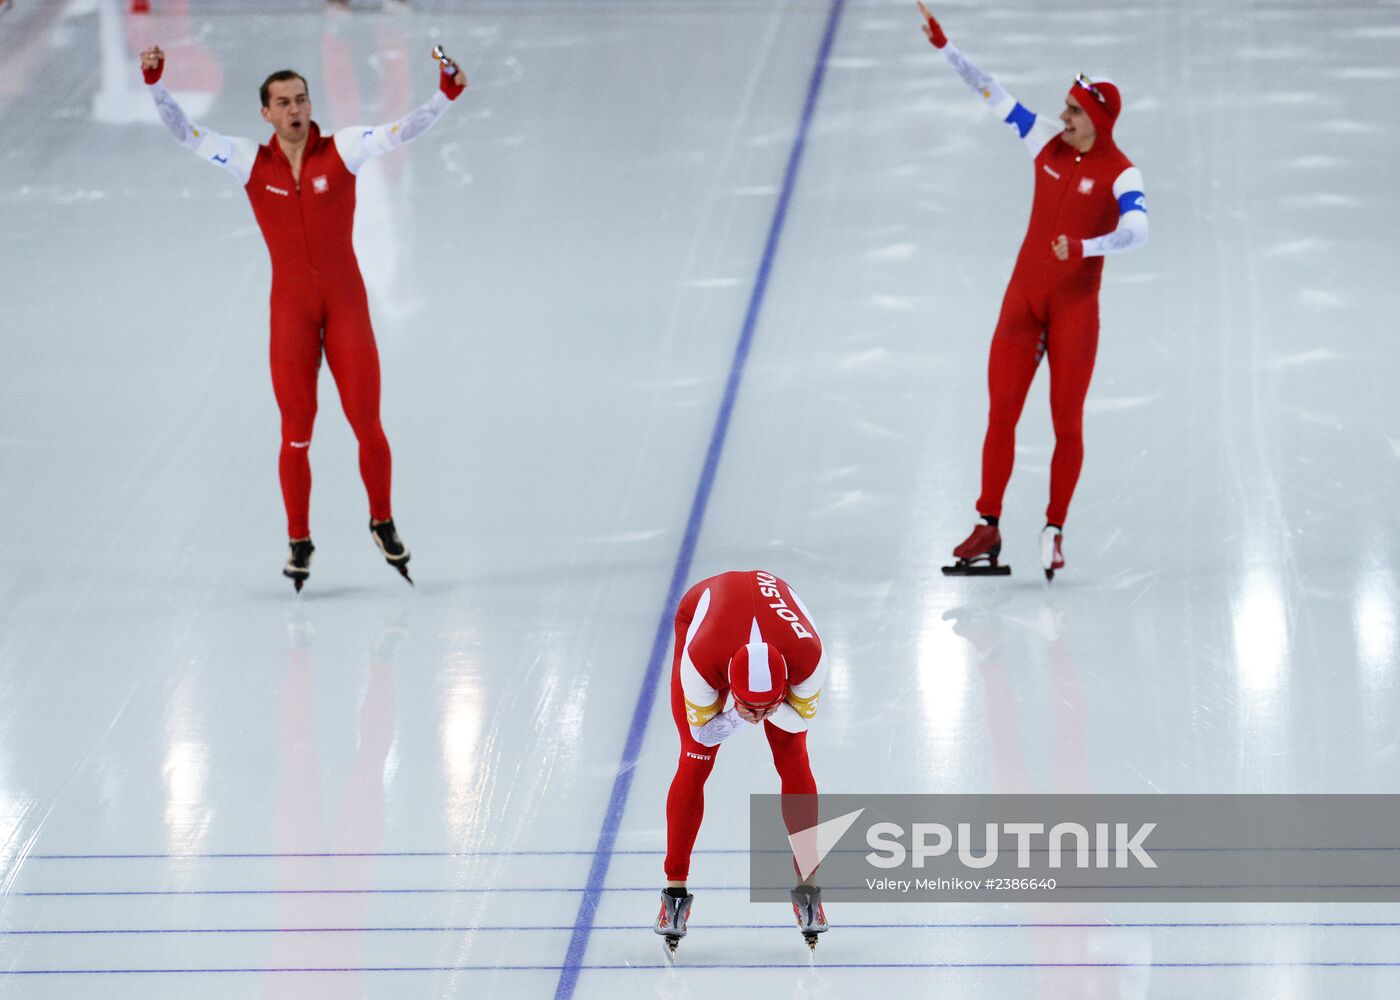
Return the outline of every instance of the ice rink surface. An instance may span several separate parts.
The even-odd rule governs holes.
[[[1030,392],[1003,522],[1009,580],[946,580],[937,570],[973,523],[985,405],[986,348],[1031,202],[1030,160],[923,39],[912,0],[745,0],[420,3],[410,11],[327,13],[314,1],[155,0],[144,18],[114,0],[17,0],[0,17],[0,345],[0,997],[710,997],[1381,998],[1400,994],[1400,905],[833,905],[815,970],[784,906],[747,901],[748,793],[778,789],[761,739],[737,736],[712,776],[691,882],[697,903],[676,971],[665,970],[652,932],[677,736],[656,680],[678,587],[724,569],[765,567],[794,583],[817,619],[832,672],[809,743],[820,789],[845,792],[1396,792],[1400,438],[1395,105],[1400,102],[1400,5],[1232,1],[938,4],[959,47],[1030,107],[1054,115],[1075,72],[1113,76],[1126,98],[1116,137],[1146,176],[1152,242],[1106,263],[1100,350],[1086,416],[1086,463],[1064,539],[1069,567],[1047,587],[1036,559],[1052,440],[1043,374]],[[267,255],[242,191],[163,134],[135,66],[139,49],[159,41],[171,56],[165,81],[198,122],[264,141],[255,88],[286,64],[308,76],[317,119],[328,128],[390,120],[431,94],[435,40],[465,65],[472,85],[433,132],[361,174],[357,241],[380,346],[398,525],[414,553],[415,591],[385,566],[369,540],[354,445],[327,374],[313,452],[315,572],[299,598],[284,579],[277,415],[267,372]]]

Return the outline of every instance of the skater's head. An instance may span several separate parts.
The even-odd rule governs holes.
[[[736,710],[746,721],[757,722],[773,714],[782,703],[787,690],[787,665],[779,651],[766,643],[755,642],[740,648],[729,661],[728,676]]]
[[[261,113],[264,120],[272,124],[278,136],[283,142],[295,145],[305,141],[309,133],[311,118],[311,105],[307,83],[304,77],[292,70],[288,69],[272,73],[260,87]]]
[[[1111,139],[1112,129],[1121,110],[1121,94],[1113,82],[1103,78],[1093,79],[1081,73],[1077,76],[1066,98],[1066,106],[1059,116],[1065,127],[1061,138],[1081,152],[1087,151],[1100,134]]]

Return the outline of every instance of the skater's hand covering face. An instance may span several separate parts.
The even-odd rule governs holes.
[[[780,701],[764,708],[752,708],[736,700],[734,706],[739,716],[747,722],[754,724],[761,722],[775,713],[781,705]]]

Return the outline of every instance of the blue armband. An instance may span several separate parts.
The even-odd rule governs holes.
[[[1018,132],[1020,138],[1024,139],[1029,133],[1034,125],[1036,115],[1017,101],[1012,110],[1005,119],[1006,123],[1012,125]]]
[[[1141,211],[1146,213],[1145,198],[1143,191],[1129,191],[1121,195],[1118,199],[1118,204],[1120,216],[1132,211]]]

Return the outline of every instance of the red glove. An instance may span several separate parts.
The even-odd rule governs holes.
[[[924,28],[925,33],[934,47],[941,49],[947,45],[947,38],[935,17],[931,14],[920,0],[919,5],[920,10],[927,22]]]
[[[148,86],[157,83],[160,79],[163,71],[164,61],[162,58],[154,68],[146,68],[143,64],[142,73],[144,81]]]
[[[455,77],[461,70],[454,64],[450,70],[444,65],[440,71],[440,89],[449,99],[455,101],[466,88],[466,83],[456,84]]]

